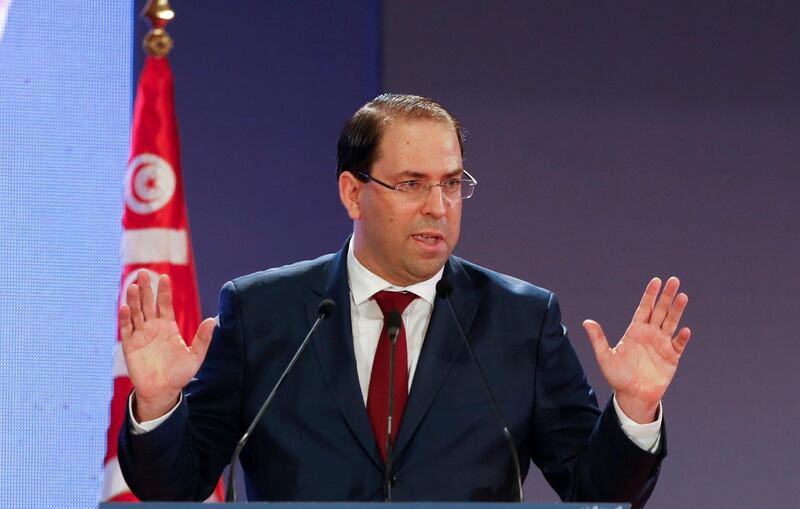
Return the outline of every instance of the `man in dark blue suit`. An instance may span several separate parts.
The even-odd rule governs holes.
[[[661,282],[656,277],[649,283],[628,330],[613,350],[596,322],[584,323],[602,371],[615,393],[602,413],[561,324],[558,302],[551,292],[451,256],[459,236],[462,202],[471,196],[477,182],[462,168],[463,140],[459,123],[437,102],[416,96],[383,95],[361,108],[344,127],[338,146],[339,197],[354,223],[354,234],[336,254],[235,279],[222,288],[219,317],[202,322],[190,349],[182,342],[172,315],[169,281],[162,275],[155,299],[145,272],[128,290],[128,305],[120,307],[120,332],[128,370],[134,386],[127,425],[121,430],[119,456],[123,473],[134,493],[142,499],[202,499],[210,494],[239,439],[317,315],[317,306],[323,298],[334,298],[338,310],[322,324],[252,436],[242,455],[249,500],[383,500],[385,487],[390,345],[383,317],[395,309],[402,314],[394,374],[391,487],[393,500],[508,500],[514,498],[516,479],[511,456],[486,390],[457,329],[463,327],[515,442],[525,476],[531,458],[563,500],[629,501],[640,507],[652,491],[666,448],[659,404],[690,336],[687,327],[674,334],[688,298],[678,291],[679,280],[670,277],[659,297]],[[454,315],[434,288],[441,278],[452,282]]]

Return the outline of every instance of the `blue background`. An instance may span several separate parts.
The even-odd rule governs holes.
[[[125,2],[46,1],[12,2],[0,54],[0,507],[91,507],[97,502],[112,386],[112,352],[115,339],[115,312],[120,273],[119,249],[122,181],[128,157],[132,64],[132,6]]]

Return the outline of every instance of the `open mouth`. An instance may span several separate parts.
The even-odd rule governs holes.
[[[443,236],[439,234],[434,234],[423,233],[419,234],[415,234],[411,236],[418,241],[428,245],[435,245],[443,240]]]

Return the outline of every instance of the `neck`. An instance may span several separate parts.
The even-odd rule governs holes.
[[[402,279],[391,275],[380,269],[369,256],[365,256],[366,250],[359,241],[361,239],[354,234],[351,243],[351,248],[354,256],[358,263],[374,275],[379,277],[395,286],[402,287],[406,287],[420,282],[424,280]]]

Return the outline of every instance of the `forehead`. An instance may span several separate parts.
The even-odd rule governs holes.
[[[409,121],[399,120],[389,123],[384,129],[378,151],[378,158],[375,163],[373,170],[383,175],[394,175],[402,173],[411,173],[434,176],[452,173],[462,169],[462,160],[457,135],[452,125],[443,121],[422,119]]]

